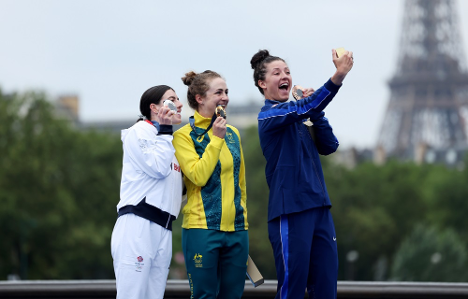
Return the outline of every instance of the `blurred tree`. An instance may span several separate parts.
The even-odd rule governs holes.
[[[248,218],[249,226],[250,254],[255,263],[265,279],[276,279],[276,274],[273,253],[268,236],[268,229],[267,222],[269,189],[265,177],[265,169],[266,161],[261,150],[257,127],[252,126],[242,132],[242,144],[246,169],[247,191],[247,198]]]
[[[111,233],[116,219],[116,207],[119,197],[122,149],[118,134],[77,130],[68,120],[58,117],[43,93],[33,92],[6,95],[0,90],[0,224],[2,231],[0,246],[0,279],[4,279],[10,274],[16,274],[25,279],[77,279],[114,278],[110,250]],[[333,205],[332,209],[337,235],[340,265],[339,279],[370,280],[386,280],[390,278],[387,264],[396,267],[401,261],[403,242],[419,223],[428,223],[442,232],[435,247],[442,261],[466,260],[459,251],[468,249],[468,219],[465,215],[468,208],[468,169],[458,170],[436,165],[421,165],[392,161],[382,166],[362,163],[351,169],[335,164],[332,156],[321,157],[326,183]],[[241,131],[246,170],[250,248],[250,254],[266,279],[276,279],[274,260],[268,236],[267,222],[268,190],[264,171],[266,162],[261,151],[256,126]],[[181,246],[181,217],[174,223],[173,238],[173,269],[178,272],[169,278],[184,278],[185,266],[180,256]],[[453,252],[439,244],[444,242],[452,244]]]
[[[437,171],[433,171],[426,185],[431,187],[425,190],[430,207],[426,218],[440,229],[444,229],[449,228],[455,231],[461,238],[464,242],[465,246],[468,248],[468,218],[466,214],[468,210],[468,168],[465,167],[463,170],[454,169],[450,169],[443,167],[439,167]],[[468,165],[468,154],[465,159],[465,165]]]
[[[411,231],[414,225],[424,219],[427,208],[427,204],[422,192],[422,185],[427,175],[427,169],[410,163],[400,163],[393,161],[383,166],[379,166],[369,163],[362,163],[352,170],[346,169],[342,166],[331,163],[325,169],[327,185],[333,204],[332,213],[334,218],[339,249],[340,269],[339,278],[353,280],[385,280],[389,275],[385,268],[385,261],[390,261],[394,253],[401,242],[406,236],[406,232]],[[351,262],[347,258],[347,254],[352,251],[356,251],[359,255],[359,259]],[[348,270],[351,266],[353,269],[352,273]]]
[[[183,215],[181,210],[178,217],[173,223],[173,227],[172,231],[173,235],[172,237],[173,241],[172,243],[173,257],[171,261],[171,265],[169,275],[169,279],[187,279],[185,264],[185,259],[183,255],[182,246],[182,225]]]
[[[468,273],[466,269],[468,265],[468,259],[465,246],[458,236],[453,230],[449,229],[439,232],[433,227],[429,227],[422,225],[417,225],[411,234],[403,242],[397,251],[395,257],[392,267],[392,280],[418,281],[462,282],[468,280]]]
[[[0,277],[5,279],[8,274],[15,274],[26,279],[113,278],[113,273],[110,252],[110,237],[116,215],[115,206],[118,200],[121,161],[121,146],[118,136],[74,129],[68,120],[57,117],[54,113],[54,109],[43,93],[31,92],[6,96],[0,92],[0,157],[1,161],[0,176],[0,225],[2,229],[2,241],[0,247]]]

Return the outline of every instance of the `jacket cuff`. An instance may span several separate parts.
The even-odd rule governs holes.
[[[331,77],[324,85],[325,88],[331,92],[334,93],[338,92],[338,91],[342,85],[337,85],[335,84],[331,81]]]
[[[315,124],[315,122],[316,122],[324,118],[325,114],[324,111],[322,111],[313,118],[311,116],[310,120]]]
[[[171,125],[160,125],[160,130],[158,131],[158,135],[172,135],[173,133],[173,126]]]
[[[224,139],[217,137],[219,136],[212,135],[211,141],[210,144],[211,144],[216,148],[221,149],[223,145],[224,141]]]

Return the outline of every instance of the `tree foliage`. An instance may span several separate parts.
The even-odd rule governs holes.
[[[463,200],[468,194],[463,178],[466,177],[466,170],[462,171],[447,168],[440,165],[419,165],[394,161],[389,162],[381,167],[370,163],[364,163],[351,170],[336,165],[332,165],[325,169],[327,184],[333,204],[332,213],[334,217],[337,233],[340,261],[340,279],[371,280],[386,280],[390,278],[389,268],[393,263],[397,251],[403,242],[416,227],[422,223],[442,229],[452,229],[455,233],[466,236],[466,231],[462,228],[468,226],[468,219],[462,216],[463,212],[468,210],[468,202]],[[359,259],[354,262],[347,261],[346,254],[354,250],[359,251]],[[354,269],[352,274],[347,270]]]
[[[250,254],[263,276],[268,279],[276,279],[276,273],[272,249],[269,243],[267,222],[269,189],[265,177],[265,171],[266,161],[261,150],[257,127],[250,127],[243,132],[242,140],[246,169],[248,218],[249,224],[249,232]]]
[[[0,95],[0,149],[1,153],[0,184],[0,227],[2,227],[2,240],[0,248],[0,274],[3,279],[10,274],[18,275],[23,279],[63,279],[101,277],[112,277],[112,263],[109,252],[111,232],[116,213],[115,206],[119,197],[121,146],[118,136],[74,129],[70,122],[55,115],[54,109],[43,93],[28,92],[24,94]]]
[[[429,226],[417,225],[412,232],[402,243],[396,253],[394,261],[392,266],[391,279],[396,280],[454,282],[460,282],[468,280],[468,274],[466,270],[468,256],[466,252],[466,247],[463,243],[458,235],[451,228],[440,232],[433,227]]]
[[[0,246],[0,280],[11,274],[19,275],[23,279],[79,279],[114,278],[110,248],[110,238],[116,218],[115,207],[119,199],[122,149],[118,134],[79,130],[69,121],[58,116],[44,93],[36,92],[5,95],[0,91],[0,224],[2,235]],[[326,182],[333,206],[331,210],[336,227],[339,257],[339,280],[387,280],[391,279],[455,281],[468,280],[465,276],[453,276],[448,269],[467,269],[468,228],[468,169],[450,169],[440,165],[421,165],[392,161],[380,166],[369,162],[358,164],[353,170],[334,163],[334,155],[321,158]],[[266,162],[261,151],[256,126],[241,131],[246,168],[250,253],[265,279],[277,279],[272,250],[269,242],[267,225],[268,189],[264,171]],[[183,278],[185,267],[180,258],[181,246],[181,216],[173,225],[173,259],[170,278]],[[441,255],[440,263],[434,266],[428,263],[428,256],[432,257],[436,251]]]
[[[417,165],[413,163],[393,161],[381,166],[368,162],[362,163],[351,169],[335,163],[333,155],[321,158],[327,186],[333,205],[331,209],[336,228],[339,252],[339,280],[391,280],[390,268],[401,245],[413,230],[422,223],[442,229],[450,229],[464,240],[468,240],[468,232],[463,228],[468,227],[468,218],[464,216],[468,208],[468,184],[468,170],[450,169],[442,165]],[[243,132],[243,144],[246,162],[248,189],[250,230],[251,250],[254,258],[259,255],[257,263],[266,278],[275,280],[274,262],[269,243],[266,223],[268,199],[268,189],[264,175],[265,162],[259,146],[257,128],[251,128]],[[348,260],[349,252],[358,253],[357,260]],[[463,248],[468,249],[468,241],[464,241]],[[468,266],[465,261],[464,267]]]

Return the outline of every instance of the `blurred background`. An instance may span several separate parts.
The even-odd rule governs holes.
[[[119,193],[122,155],[120,131],[132,125],[139,116],[139,97],[149,87],[160,84],[172,85],[184,104],[184,120],[193,113],[186,103],[186,88],[180,79],[187,71],[215,70],[226,78],[229,90],[228,122],[240,129],[246,165],[250,244],[250,254],[266,279],[276,279],[274,263],[267,232],[268,189],[264,175],[265,162],[259,144],[255,117],[262,105],[262,96],[254,85],[249,59],[260,49],[268,49],[272,55],[283,57],[291,69],[294,84],[318,88],[334,73],[331,48],[343,47],[354,52],[355,64],[334,101],[325,110],[341,145],[338,152],[322,160],[337,233],[340,265],[339,280],[394,281],[468,281],[468,217],[468,158],[468,77],[466,59],[468,44],[468,2],[452,0],[396,0],[276,1],[141,1],[134,3],[123,1],[2,0],[0,4],[0,155],[0,280],[37,279],[114,279],[109,240],[115,221]],[[172,279],[186,278],[181,246],[180,217],[174,224],[174,254],[170,275]]]

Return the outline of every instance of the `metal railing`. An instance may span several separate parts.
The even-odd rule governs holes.
[[[468,283],[448,283],[426,282],[368,282],[338,281],[338,298],[396,298],[400,299],[404,298],[411,299],[429,298],[436,299],[453,299],[468,298]],[[0,298],[4,299],[15,298],[31,299],[40,298],[69,298],[80,299],[115,298],[116,294],[115,280],[66,280],[62,281],[50,280],[42,281],[0,281]],[[268,279],[265,283],[256,288],[247,280],[243,297],[244,299],[257,298],[275,298],[277,281]],[[184,280],[169,280],[166,287],[165,299],[190,298],[190,291],[188,281]]]

